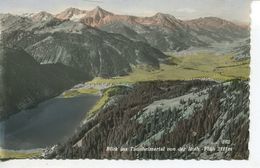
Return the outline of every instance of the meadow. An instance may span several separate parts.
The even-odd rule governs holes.
[[[29,152],[25,152],[15,151],[0,149],[0,160],[5,159],[5,160],[8,159],[14,159],[12,158],[19,159],[24,159],[33,158],[37,158],[41,156],[41,151]]]
[[[134,83],[143,81],[164,80],[181,80],[204,79],[208,79],[220,81],[225,81],[229,80],[236,79],[248,80],[250,71],[250,60],[244,60],[238,61],[234,59],[232,54],[226,54],[218,55],[213,53],[207,52],[198,53],[182,56],[176,56],[173,54],[168,54],[169,56],[167,63],[161,64],[159,69],[147,69],[147,67],[141,66],[135,67],[129,75],[110,78],[107,79],[98,77],[87,83],[96,84],[106,83],[115,84]]]

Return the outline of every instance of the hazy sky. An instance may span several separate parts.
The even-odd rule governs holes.
[[[92,9],[97,6],[99,6],[109,11],[120,14],[126,14],[142,16],[149,16],[153,15],[158,12],[167,13],[171,14],[178,18],[185,19],[195,18],[207,16],[215,16],[220,17],[231,20],[242,21],[249,21],[250,8],[250,4],[251,0],[0,0],[0,13],[26,13],[43,11],[47,11],[53,13],[57,13],[69,7],[74,7],[87,10]]]

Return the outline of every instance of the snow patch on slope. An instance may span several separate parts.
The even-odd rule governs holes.
[[[72,21],[79,21],[84,17],[85,17],[86,14],[84,13],[82,14],[75,14],[69,19]]]

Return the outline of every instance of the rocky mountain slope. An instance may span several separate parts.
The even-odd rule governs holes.
[[[237,44],[232,50],[233,54],[234,53],[236,61],[237,60],[241,60],[250,58],[250,39],[246,39],[242,41]]]
[[[42,64],[59,63],[69,66],[88,73],[93,76],[112,76],[123,75],[131,71],[132,67],[140,64],[149,66],[155,68],[159,68],[159,60],[165,58],[166,56],[158,50],[143,42],[134,42],[121,35],[108,33],[99,30],[85,25],[81,23],[68,20],[60,20],[45,12],[41,12],[30,17],[25,17],[9,15],[2,15],[1,17],[3,40],[7,46],[18,46],[22,48],[35,58],[36,61]]]
[[[1,97],[0,102],[0,119],[7,117],[14,113],[37,104],[39,102],[58,95],[65,90],[70,88],[76,84],[91,79],[88,74],[74,69],[61,64],[55,64],[41,65],[34,60],[33,57],[20,48],[11,48],[4,46],[1,42],[0,47],[0,93]]]
[[[238,39],[249,37],[249,29],[243,26],[237,25],[233,22],[222,19],[215,17],[204,17],[206,18],[202,18],[186,21],[185,23],[190,27],[188,28],[192,30],[192,34],[193,34],[200,39],[206,42],[224,42],[222,41],[230,42],[235,41]]]
[[[206,46],[212,43],[226,41],[231,42],[236,40],[236,39],[248,37],[249,33],[248,28],[233,23],[229,21],[214,17],[209,17],[196,19],[188,21],[183,21],[174,17],[174,16],[168,14],[158,13],[150,17],[140,17],[124,15],[120,15],[109,12],[99,7],[98,7],[91,11],[85,11],[70,8],[55,16],[57,18],[63,20],[75,20],[90,26],[99,28],[108,32],[117,33],[121,34],[135,41],[144,41],[161,50],[161,51],[184,50],[190,47],[197,47]]]
[[[244,81],[233,81],[222,83],[194,80],[196,81],[159,81],[139,83],[126,92],[121,92],[116,96],[110,98],[113,103],[109,103],[93,118],[86,123],[79,132],[66,143],[57,146],[49,153],[47,153],[46,158],[71,158],[116,159],[223,159],[248,159],[249,97],[249,90],[248,82]],[[162,151],[147,151],[150,149],[160,148]],[[124,148],[123,152],[118,150]]]

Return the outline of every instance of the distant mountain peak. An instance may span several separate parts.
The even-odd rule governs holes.
[[[97,6],[97,7],[90,11],[89,10],[89,15],[101,17],[99,18],[102,18],[108,15],[112,15],[114,14],[105,10],[99,6]]]
[[[158,12],[154,16],[141,18],[138,22],[145,25],[155,25],[162,26],[170,28],[175,28],[177,23],[178,25],[181,21],[178,19],[177,19],[173,16],[172,15]]]
[[[63,20],[68,20],[79,21],[84,18],[93,18],[98,21],[103,18],[107,16],[110,16],[114,14],[103,9],[99,6],[98,6],[92,10],[88,11],[85,10],[81,10],[77,8],[71,8],[73,7],[68,8],[62,12],[56,15],[56,18]]]
[[[56,16],[58,19],[67,20],[76,15],[79,15],[83,13],[87,13],[85,12],[87,11],[81,10],[77,8],[69,7],[71,8],[68,8],[62,12],[56,15]]]
[[[216,22],[231,22],[224,19],[216,17],[210,16],[207,17],[201,17],[197,19],[194,19],[192,20],[201,21]]]
[[[51,16],[53,15],[45,11],[41,11],[41,12],[35,14],[35,15],[44,16]]]
[[[166,14],[159,12],[155,14],[154,17],[161,17],[166,15]]]
[[[172,15],[159,12],[157,13],[152,17],[154,18],[161,19],[165,19],[169,18],[175,20],[177,19],[173,16]]]
[[[42,12],[37,13],[33,15],[32,14],[32,19],[35,21],[44,21],[49,20],[54,18],[55,17],[51,14],[45,11],[40,11]]]
[[[216,28],[227,26],[237,27],[237,25],[236,24],[232,22],[221,18],[215,17],[200,17],[202,18],[195,19],[188,21],[188,23],[197,24],[208,26]]]
[[[96,6],[95,10],[105,10],[100,7],[101,6]]]
[[[30,18],[34,16],[36,14],[34,13],[24,13],[20,15],[23,17],[25,17]]]
[[[96,8],[83,14],[84,15],[80,16],[80,19],[79,20],[83,23],[87,25],[89,25],[93,27],[95,27],[100,24],[103,20],[104,19],[110,16],[114,16],[114,14],[105,10],[98,6]]]

